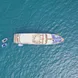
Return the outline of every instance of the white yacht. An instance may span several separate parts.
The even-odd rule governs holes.
[[[27,44],[40,45],[47,45],[58,44],[64,41],[64,40],[65,39],[60,36],[56,34],[44,33],[16,33],[18,34],[14,34],[14,43],[19,44]]]

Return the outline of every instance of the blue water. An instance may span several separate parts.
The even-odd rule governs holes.
[[[9,39],[7,43],[8,43],[8,46],[4,48],[0,47],[0,78],[78,78],[78,0],[0,0],[0,46],[2,43],[1,40],[6,37]],[[13,37],[14,33],[19,33],[21,32],[25,33],[23,32],[29,33],[27,32],[46,33],[58,34],[60,35],[65,39],[64,43],[58,44],[59,45],[44,46],[40,46],[26,45],[22,47],[18,47],[17,45],[13,43]]]

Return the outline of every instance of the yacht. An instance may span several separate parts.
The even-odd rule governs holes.
[[[40,45],[47,45],[58,44],[64,42],[64,38],[63,38],[60,36],[56,34],[44,33],[16,33],[18,34],[14,34],[14,43],[19,44],[23,44],[21,45],[26,44]]]

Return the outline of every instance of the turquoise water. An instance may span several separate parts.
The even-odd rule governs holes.
[[[78,78],[78,0],[0,0],[0,45],[2,45],[1,40],[6,37],[9,39],[7,43],[8,43],[8,46],[4,48],[0,47],[0,78]],[[26,45],[22,47],[18,47],[17,45],[13,43],[13,37],[14,33],[19,33],[22,32],[33,32],[42,33],[52,33],[59,34],[65,39],[64,43],[58,44],[59,45],[44,46],[40,46]]]

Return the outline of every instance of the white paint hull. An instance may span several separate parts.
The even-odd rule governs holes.
[[[52,39],[52,34],[46,33],[20,33],[18,34],[14,34],[14,43],[19,44],[28,44],[41,45],[45,45],[58,44],[60,42],[54,43],[53,37]],[[61,36],[62,40],[61,42],[65,41],[64,40]],[[58,36],[57,34],[56,36]]]

